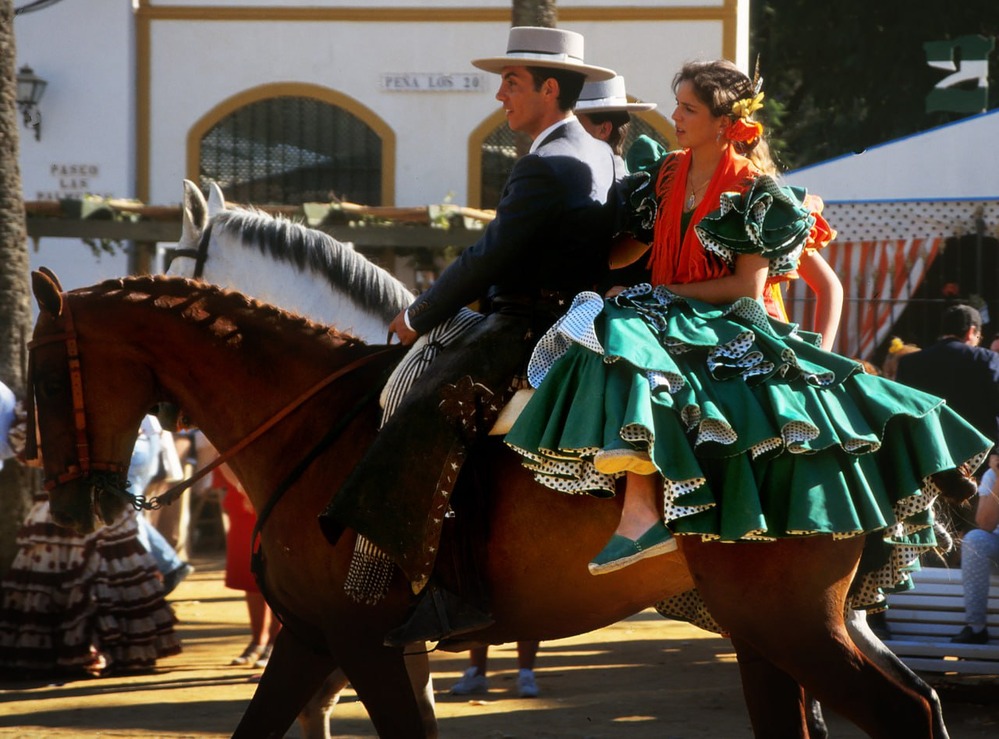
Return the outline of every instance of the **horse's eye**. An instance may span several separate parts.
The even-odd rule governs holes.
[[[61,377],[54,375],[47,375],[37,386],[39,394],[42,398],[49,399],[53,399],[57,398],[63,394],[65,390],[66,384]]]

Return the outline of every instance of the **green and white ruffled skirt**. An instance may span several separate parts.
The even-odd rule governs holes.
[[[527,374],[536,391],[506,438],[541,484],[565,492],[613,496],[616,479],[629,470],[660,473],[664,481],[664,520],[673,533],[723,541],[766,541],[784,537],[822,535],[849,537],[881,532],[876,541],[885,552],[873,558],[888,561],[855,584],[851,606],[877,608],[886,592],[910,587],[907,573],[917,567],[920,553],[935,546],[932,506],[937,491],[929,475],[956,467],[975,470],[987,455],[991,443],[939,398],[865,372],[858,362],[818,349],[818,337],[769,318],[760,302],[745,298],[721,307],[682,298],[661,287],[638,285],[609,300],[584,292],[537,346]],[[662,604],[671,615],[699,622]]]

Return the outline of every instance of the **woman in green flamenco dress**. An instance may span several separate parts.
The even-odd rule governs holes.
[[[584,292],[536,347],[528,374],[536,392],[505,439],[542,483],[559,491],[611,497],[619,477],[626,477],[621,519],[614,536],[588,566],[596,576],[675,549],[673,534],[724,542],[761,541],[816,535],[851,537],[881,531],[878,561],[852,594],[851,605],[868,608],[883,600],[883,592],[905,584],[922,551],[935,545],[931,504],[938,492],[947,495],[986,457],[991,443],[937,398],[866,373],[858,362],[821,349],[819,336],[769,316],[763,298],[768,286],[794,270],[826,223],[805,205],[805,194],[775,181],[760,124],[751,119],[763,96],[749,78],[727,61],[688,63],[674,79],[676,134],[682,149],[664,154],[639,177],[628,198],[635,237],[618,241],[611,258],[615,267],[647,256],[653,282],[601,295]]]

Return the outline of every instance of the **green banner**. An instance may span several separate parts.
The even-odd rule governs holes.
[[[994,39],[978,35],[969,35],[950,40],[928,42],[923,45],[929,66],[953,72],[937,83],[926,99],[926,112],[945,111],[964,113],[977,113],[986,111],[988,92],[988,58],[995,45]]]

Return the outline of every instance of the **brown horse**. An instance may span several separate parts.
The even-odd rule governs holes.
[[[53,515],[59,522],[87,532],[128,504],[120,489],[139,421],[157,401],[176,402],[219,450],[239,446],[272,417],[284,418],[230,460],[261,517],[265,591],[286,622],[260,685],[237,730],[236,736],[280,736],[329,672],[339,666],[346,672],[381,736],[417,736],[434,731],[422,722],[400,649],[382,646],[384,634],[402,621],[413,597],[398,572],[387,597],[375,606],[356,603],[343,592],[354,536],[344,536],[334,549],[324,539],[314,519],[375,434],[379,412],[370,396],[399,355],[229,292],[179,279],[131,278],[64,293],[49,273],[31,275],[40,310],[32,344],[31,378]],[[874,736],[936,737],[929,700],[886,674],[856,648],[844,626],[844,600],[859,563],[863,540],[814,537],[769,543],[717,544],[681,538],[680,550],[598,578],[590,576],[585,565],[609,537],[618,520],[620,501],[558,495],[538,486],[502,444],[488,444],[473,466],[489,518],[483,567],[496,624],[476,636],[484,643],[555,639],[599,628],[696,585],[715,618],[733,636],[754,729],[758,736],[807,736],[801,686]],[[461,529],[474,525],[456,495],[455,512],[442,540],[437,573],[448,586],[459,587],[453,562]],[[290,403],[318,384],[322,387],[304,403]],[[325,447],[316,445],[331,427],[337,432]]]

